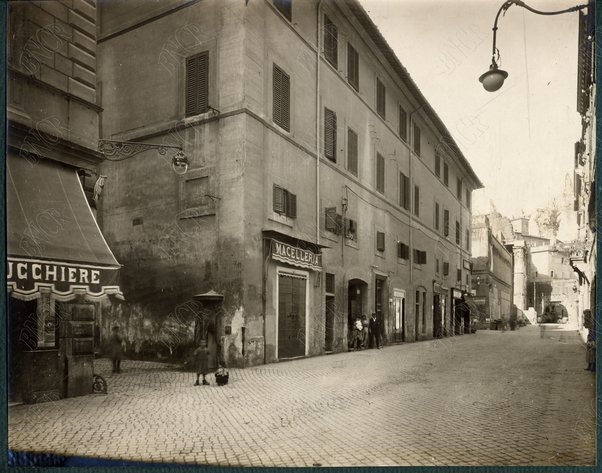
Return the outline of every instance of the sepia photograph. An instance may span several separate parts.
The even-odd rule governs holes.
[[[589,466],[593,470],[597,458],[596,289],[597,245],[596,174],[596,0],[342,0],[9,0],[6,4],[6,126],[5,171],[7,426],[8,466],[335,467]]]

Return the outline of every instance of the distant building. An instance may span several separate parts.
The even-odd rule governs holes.
[[[488,217],[485,215],[473,216],[472,223],[472,254],[473,262],[471,286],[474,296],[469,299],[477,307],[478,321],[478,328],[488,328],[492,322],[500,319],[504,325],[508,322],[512,313],[513,295],[513,268],[512,253],[493,235]]]

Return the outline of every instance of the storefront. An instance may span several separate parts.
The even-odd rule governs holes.
[[[266,260],[266,287],[268,306],[266,311],[265,332],[266,354],[267,362],[319,354],[324,347],[326,322],[321,303],[322,265],[322,257],[319,247],[309,242],[294,239],[285,235],[274,232],[265,232],[265,250],[269,256]],[[332,323],[329,332],[330,337],[338,328]]]
[[[39,402],[92,393],[96,312],[99,300],[110,295],[122,298],[119,286],[119,264],[106,244],[86,199],[76,168],[45,159],[34,162],[9,153],[7,157],[7,267],[9,370],[9,400],[16,402]]]

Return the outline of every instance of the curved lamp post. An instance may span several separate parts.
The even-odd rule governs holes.
[[[142,152],[153,149],[158,151],[159,155],[165,155],[170,150],[178,150],[172,158],[171,166],[175,173],[181,175],[187,172],[189,164],[188,158],[184,154],[181,146],[145,143],[126,141],[104,140],[99,140],[98,145],[99,152],[103,154],[108,161],[119,161],[130,158]]]
[[[498,10],[492,30],[493,30],[492,64],[490,65],[489,70],[480,76],[479,79],[486,91],[493,92],[499,90],[508,76],[507,72],[498,68],[497,62],[500,58],[499,50],[496,47],[496,41],[497,25],[500,14],[507,11],[513,5],[520,6],[534,13],[541,15],[556,15],[580,10],[588,7],[587,4],[575,6],[564,10],[549,12],[545,12],[534,9],[530,7],[520,0],[507,0]]]

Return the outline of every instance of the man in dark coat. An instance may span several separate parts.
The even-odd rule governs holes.
[[[110,347],[110,354],[112,361],[112,373],[121,373],[120,366],[123,355],[123,349],[124,341],[120,335],[118,326],[114,326],[112,329],[112,334],[109,341]]]
[[[372,316],[369,322],[368,329],[370,342],[370,346],[372,349],[375,345],[378,349],[382,348],[381,343],[381,325],[380,320],[377,319],[375,312],[372,312]]]

